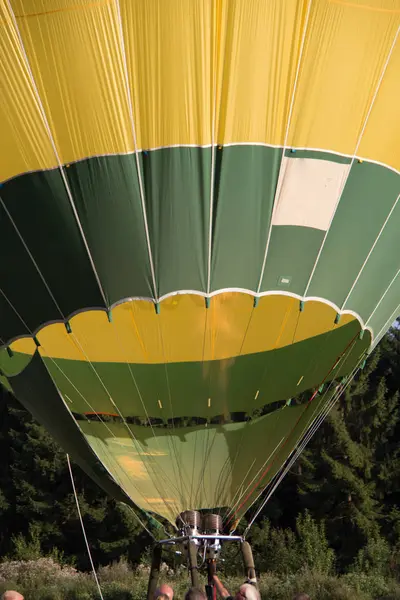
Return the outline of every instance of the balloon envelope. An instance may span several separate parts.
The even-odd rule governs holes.
[[[1,3],[0,62],[1,76],[0,199],[0,361],[2,381],[104,488],[116,497],[173,521],[185,509],[228,507],[230,521],[241,516],[284,463],[300,439],[338,391],[337,382],[352,374],[397,316],[400,301],[399,202],[400,80],[400,1],[345,2],[288,0],[168,0],[98,0],[12,0]],[[302,404],[290,400],[309,389],[316,390]]]

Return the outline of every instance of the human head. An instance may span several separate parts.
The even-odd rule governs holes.
[[[12,590],[6,590],[1,597],[1,600],[24,600],[24,597],[19,592]]]
[[[166,584],[162,584],[156,591],[154,596],[155,600],[172,600],[173,598],[174,593],[172,587]]]
[[[247,600],[260,600],[261,597],[259,592],[255,586],[246,583],[241,585],[238,592],[235,597],[237,600],[241,600],[244,598]]]
[[[197,588],[193,587],[188,590],[188,591],[185,596],[185,600],[207,600],[207,597],[205,593],[201,590]]]
[[[306,594],[306,593],[300,592],[302,593],[298,593],[294,596],[293,600],[311,600],[309,595]]]

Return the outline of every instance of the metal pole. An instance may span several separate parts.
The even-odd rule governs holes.
[[[213,575],[216,574],[216,563],[215,559],[208,559],[207,562],[208,584],[206,586],[206,590],[207,600],[216,600],[217,596],[217,590],[213,579]]]
[[[153,547],[151,569],[149,579],[147,595],[147,600],[153,600],[154,598],[158,583],[161,562],[162,552],[162,546],[158,544]]]
[[[188,560],[191,579],[192,587],[199,588],[199,580],[197,562],[197,546],[193,541],[189,541],[188,546]]]
[[[248,582],[254,584],[258,588],[256,575],[254,561],[252,551],[250,544],[246,541],[241,543],[241,549],[244,567],[246,576],[247,576]]]

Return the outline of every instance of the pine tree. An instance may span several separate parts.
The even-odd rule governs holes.
[[[2,456],[0,475],[1,490],[0,499],[1,553],[15,553],[17,545],[27,555],[29,548],[35,553],[38,544],[42,554],[55,553],[77,563],[80,568],[89,569],[90,565],[78,515],[65,454],[51,436],[4,390],[1,397],[2,427],[0,431],[0,449]],[[95,564],[106,564],[124,555],[137,562],[151,540],[130,510],[111,499],[75,465],[73,465],[74,479],[81,511]]]

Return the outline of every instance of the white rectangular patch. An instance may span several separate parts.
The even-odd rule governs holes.
[[[287,225],[309,227],[326,231],[334,213],[342,185],[346,177],[350,165],[323,160],[306,158],[290,158],[284,157],[281,172],[281,182],[278,191],[276,204],[272,220],[272,225]]]

